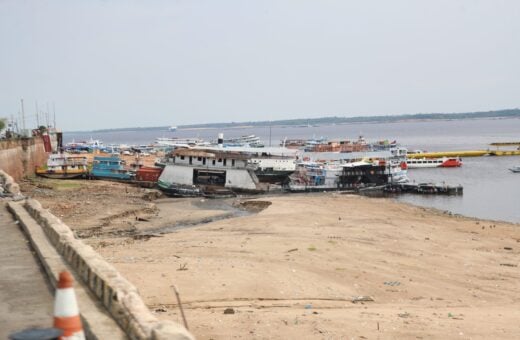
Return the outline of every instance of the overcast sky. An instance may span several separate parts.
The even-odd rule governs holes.
[[[520,0],[357,1],[297,0],[248,1],[242,0],[131,1],[63,0],[49,1],[0,0],[0,116],[18,115],[20,99],[24,97],[29,124],[35,124],[35,99],[45,111],[55,101],[58,126],[65,130],[79,130],[120,127],[177,125],[195,123],[317,117],[333,115],[346,116],[438,112],[461,112],[520,107]]]

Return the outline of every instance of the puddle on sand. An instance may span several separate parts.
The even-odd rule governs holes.
[[[224,220],[238,217],[249,216],[258,213],[271,205],[271,201],[260,200],[238,199],[234,198],[226,199],[215,199],[194,198],[190,199],[192,205],[202,210],[218,210],[224,212],[217,216],[212,216],[190,221],[181,221],[173,225],[164,227],[151,231],[147,231],[146,234],[154,233],[163,234],[174,232],[180,229],[198,226],[216,221]]]

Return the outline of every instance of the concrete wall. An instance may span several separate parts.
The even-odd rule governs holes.
[[[34,175],[36,167],[44,165],[48,157],[45,151],[43,141],[40,137],[38,137],[25,139],[0,141],[0,169],[2,169],[16,180],[19,180],[26,176]]]

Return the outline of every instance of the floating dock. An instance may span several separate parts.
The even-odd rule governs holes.
[[[415,184],[405,183],[401,184],[395,183],[390,183],[385,185],[361,188],[357,189],[360,194],[370,196],[378,196],[386,194],[396,194],[407,193],[431,195],[463,195],[463,186],[457,186],[441,185],[430,183],[423,183]]]

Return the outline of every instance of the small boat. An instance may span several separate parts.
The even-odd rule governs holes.
[[[124,166],[125,162],[117,156],[107,157],[99,157],[94,157],[93,166],[91,171],[90,176],[97,179],[104,179],[121,180],[125,181],[134,179],[135,173],[128,171]]]
[[[39,176],[56,179],[71,179],[86,176],[88,172],[87,163],[87,157],[72,156],[63,152],[63,154],[51,154],[48,159],[45,167],[37,168],[35,172]]]
[[[459,167],[463,164],[461,159],[458,157],[443,157],[441,158],[417,158],[407,159],[406,164],[408,168],[425,168],[446,167]]]
[[[520,173],[520,166],[515,166],[509,169],[509,170],[513,172],[514,173]]]

